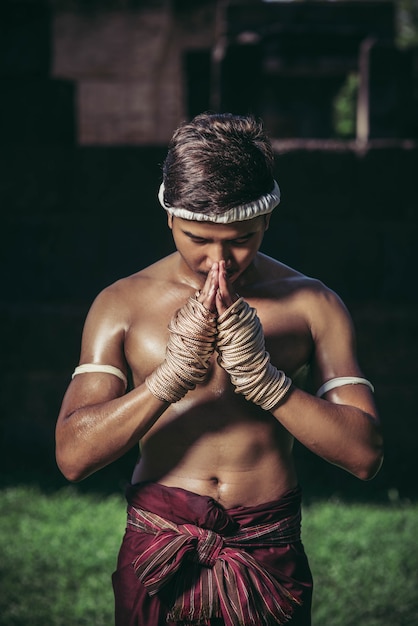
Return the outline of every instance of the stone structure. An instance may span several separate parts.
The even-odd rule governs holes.
[[[373,138],[416,138],[418,131],[415,119],[418,115],[416,53],[397,50],[395,46],[395,6],[392,0],[289,2],[265,2],[261,0],[207,1],[201,2],[146,2],[120,10],[116,1],[107,8],[81,11],[82,3],[71,10],[61,8],[54,13],[52,28],[53,50],[52,76],[74,82],[76,95],[77,141],[84,145],[130,145],[165,144],[180,121],[206,109],[225,110],[240,113],[252,112],[264,118],[269,134],[277,138],[333,138],[333,103],[350,73],[359,74],[359,87],[357,138],[363,142]]]
[[[204,2],[195,4],[190,14],[176,11],[171,2],[155,3],[144,2],[142,8],[123,10],[108,10],[85,13],[78,11],[60,11],[55,14],[53,22],[54,53],[52,71],[53,76],[73,81],[77,87],[78,143],[85,145],[133,145],[166,144],[175,127],[187,116],[185,97],[186,89],[183,67],[183,58],[185,50],[211,46],[213,41],[214,7]]]

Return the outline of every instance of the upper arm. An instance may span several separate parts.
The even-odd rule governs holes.
[[[99,363],[119,367],[126,375],[127,367],[124,354],[124,340],[128,323],[128,311],[121,292],[116,286],[112,286],[99,294],[93,303],[85,322],[82,337],[80,363]]]
[[[111,365],[118,368],[127,376],[128,369],[124,354],[124,339],[128,322],[127,313],[124,308],[120,292],[117,288],[108,288],[98,295],[88,313],[83,330],[79,364],[92,363],[106,365]],[[71,381],[64,397],[60,413],[59,420],[68,416],[76,410],[83,407],[105,402],[120,396],[125,392],[125,386],[122,380],[112,374],[95,372],[76,375]]]
[[[364,377],[357,359],[355,330],[352,319],[346,307],[339,297],[332,291],[321,285],[310,297],[314,300],[309,308],[311,317],[310,322],[312,335],[315,347],[312,368],[313,381],[317,390],[325,382],[334,378],[349,376]],[[372,392],[366,385],[360,384],[340,386],[326,393],[324,397],[333,403],[355,406],[374,417],[378,417]]]

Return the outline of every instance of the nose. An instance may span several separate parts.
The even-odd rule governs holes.
[[[231,260],[230,249],[228,244],[220,242],[221,243],[213,243],[210,247],[208,251],[208,256],[207,261],[209,269],[215,262],[225,261],[226,267],[230,266]]]

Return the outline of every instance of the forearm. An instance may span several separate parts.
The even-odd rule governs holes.
[[[168,325],[170,334],[164,361],[146,377],[144,384],[123,395],[122,382],[119,376],[109,376],[109,372],[98,374],[97,366],[87,374],[85,365],[80,368],[65,397],[57,425],[56,436],[56,452],[57,462],[64,475],[70,480],[80,480],[120,457],[141,439],[170,404],[176,402],[205,379],[213,352],[216,329],[215,316],[195,297],[191,297],[175,314]],[[82,376],[99,377],[87,379],[84,383]]]
[[[350,405],[333,403],[312,396],[296,388],[292,388],[285,400],[271,412],[281,424],[301,443],[311,451],[325,460],[342,468],[363,480],[368,480],[374,477],[381,466],[383,455],[382,437],[378,420],[373,416],[358,408]]]
[[[58,466],[66,478],[71,481],[80,481],[119,458],[134,446],[154,424],[169,405],[160,401],[149,392],[144,384],[125,395],[78,408],[66,413],[65,399],[56,430],[56,457]]]

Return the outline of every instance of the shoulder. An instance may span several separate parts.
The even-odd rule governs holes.
[[[146,305],[148,297],[154,292],[164,286],[168,281],[166,266],[169,266],[167,257],[147,267],[142,269],[131,275],[119,279],[106,287],[97,295],[92,304],[92,310],[107,313],[114,313],[118,311],[121,315],[127,315],[134,306],[136,312]]]
[[[114,318],[117,315],[122,316],[127,314],[137,291],[145,287],[147,281],[141,277],[141,271],[136,274],[122,278],[109,285],[99,292],[93,301],[88,315],[110,316]]]
[[[289,295],[301,300],[309,300],[310,303],[320,307],[325,306],[338,306],[342,305],[342,300],[332,289],[319,279],[306,275],[299,271],[271,257],[262,254],[260,258],[259,273],[264,277],[259,283],[267,285],[273,290],[281,294]]]
[[[292,304],[292,310],[303,318],[308,328],[317,350],[321,347],[327,346],[327,350],[331,352],[331,346],[340,345],[346,345],[348,350],[353,350],[355,345],[355,331],[351,315],[347,307],[339,295],[319,279],[301,275],[289,273],[284,279],[286,296]]]
[[[309,326],[314,340],[318,339],[322,336],[331,332],[341,332],[343,328],[350,334],[352,333],[352,323],[351,316],[345,304],[339,295],[331,288],[319,279],[297,274],[296,276],[290,276],[286,279],[289,296],[294,298],[295,307],[302,311]]]
[[[260,282],[260,290],[279,304],[288,306],[292,313],[300,315],[309,327],[314,337],[326,332],[333,325],[344,325],[351,330],[351,317],[347,308],[340,296],[320,279],[308,276],[270,257],[263,255],[260,261],[260,274],[264,277]]]

